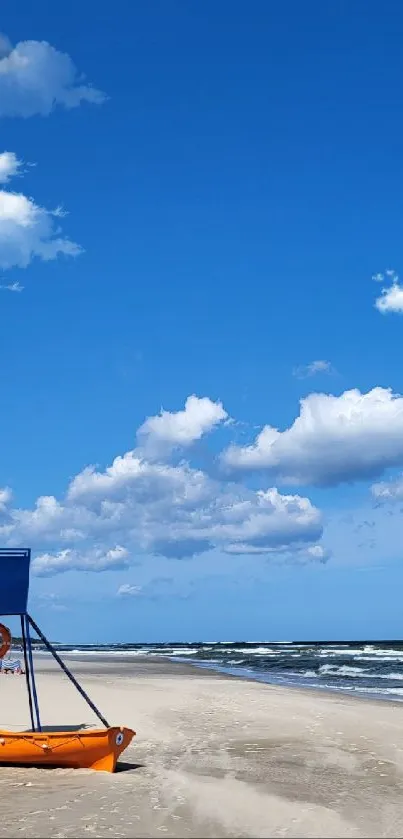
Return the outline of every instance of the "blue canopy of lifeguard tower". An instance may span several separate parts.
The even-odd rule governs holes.
[[[27,607],[29,584],[29,573],[31,553],[30,549],[0,549],[0,578],[2,582],[0,586],[0,615],[12,615],[25,614],[27,611]]]

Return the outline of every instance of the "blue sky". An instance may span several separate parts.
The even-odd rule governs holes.
[[[400,283],[403,202],[400,195],[403,70],[401,51],[403,12],[398,2],[325,5],[319,2],[190,4],[183,2],[58,4],[22,1],[3,11],[0,47],[0,293],[3,408],[1,413],[0,524],[2,545],[33,547],[31,608],[51,637],[75,641],[117,640],[391,637],[401,637],[399,592],[402,586],[403,408],[400,351],[402,337],[403,289]]]

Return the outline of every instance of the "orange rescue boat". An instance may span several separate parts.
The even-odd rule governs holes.
[[[132,729],[121,727],[112,727],[107,729],[80,729],[76,731],[53,732],[49,731],[33,732],[18,732],[0,731],[0,764],[31,764],[35,766],[53,766],[69,768],[88,768],[110,772],[114,772],[118,758],[130,743],[135,733]]]
[[[113,772],[120,755],[129,745],[135,733],[131,728],[111,726],[93,702],[27,611],[31,549],[18,549],[0,549],[0,576],[8,583],[0,589],[0,615],[18,615],[21,621],[22,644],[31,726],[27,731],[13,732],[0,730],[0,764],[42,765],[75,768],[88,768]],[[67,728],[58,730],[42,727],[36,685],[30,632],[31,628],[100,721],[105,729]],[[9,652],[11,643],[11,632],[5,625],[0,623],[0,660]]]

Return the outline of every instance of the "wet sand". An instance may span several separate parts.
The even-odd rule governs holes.
[[[0,767],[1,837],[260,837],[403,837],[403,705],[268,686],[162,660],[89,657],[68,657],[69,665],[111,723],[132,726],[138,733],[115,775],[85,770],[59,770]],[[38,688],[44,725],[72,725],[97,723],[91,711],[53,663],[38,656]],[[3,728],[27,729],[28,719],[24,677],[0,676],[1,723]]]

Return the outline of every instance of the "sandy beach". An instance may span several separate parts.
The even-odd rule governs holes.
[[[2,814],[0,835],[6,837],[161,837],[402,837],[403,829],[403,707],[392,703],[368,701],[337,695],[279,688],[225,676],[164,660],[88,657],[68,659],[70,666],[111,723],[131,725],[138,732],[115,776],[101,772],[0,767]],[[44,725],[95,724],[91,711],[51,660],[37,657],[38,685]],[[21,730],[29,726],[24,678],[4,675],[1,679],[1,727]]]

